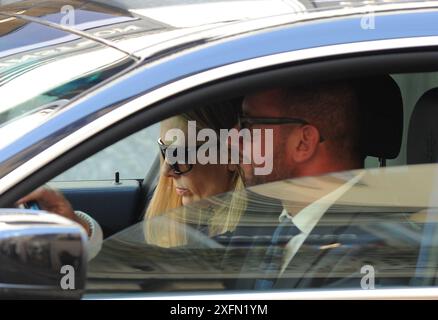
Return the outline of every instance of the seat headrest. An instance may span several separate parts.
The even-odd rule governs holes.
[[[410,119],[407,144],[407,164],[434,163],[438,161],[438,88],[434,88],[423,94],[416,104]]]
[[[393,159],[397,157],[400,151],[403,129],[403,102],[400,89],[395,81],[388,75],[382,76],[375,76],[363,78],[355,81],[355,86],[360,108],[361,136],[361,144],[364,156],[370,156],[386,159]]]

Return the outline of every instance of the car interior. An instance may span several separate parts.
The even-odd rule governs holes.
[[[85,180],[79,181],[62,181],[62,177],[57,177],[48,184],[52,187],[61,190],[76,210],[89,213],[101,224],[105,238],[141,220],[147,207],[148,202],[152,196],[158,178],[159,164],[158,150],[142,150],[146,152],[155,154],[155,158],[143,179],[126,179],[118,180],[116,171],[112,180],[89,181]],[[387,160],[394,159],[398,156],[402,140],[403,120],[403,106],[401,94],[396,82],[388,75],[356,80],[356,86],[358,90],[358,98],[361,104],[363,133],[361,143],[367,156],[375,158],[379,166],[385,166]],[[154,140],[155,136],[150,136],[149,139]],[[373,92],[372,96],[368,92]]]
[[[49,182],[50,186],[61,190],[77,210],[89,213],[102,225],[105,238],[141,220],[147,207],[148,202],[152,196],[158,177],[159,165],[158,146],[155,150],[143,150],[153,154],[154,158],[150,167],[146,168],[145,177],[138,177],[134,179],[123,179],[123,163],[121,167],[121,180],[117,181],[116,172],[106,174],[110,179],[95,181],[96,180],[65,181],[58,177]],[[402,144],[404,128],[404,112],[409,114],[409,110],[404,110],[402,94],[396,81],[387,75],[355,80],[362,111],[361,115],[363,130],[361,143],[367,156],[366,161],[366,168],[403,164],[400,148],[406,147]],[[156,136],[150,136],[149,139],[154,140]]]

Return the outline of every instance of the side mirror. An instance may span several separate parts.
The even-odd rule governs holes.
[[[82,227],[71,221],[58,215],[40,211],[20,209],[0,209],[0,299],[79,299],[85,290],[86,268],[87,264],[86,247],[87,236]]]

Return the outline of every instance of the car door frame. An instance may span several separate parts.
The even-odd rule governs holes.
[[[224,92],[237,95],[244,90],[258,87],[262,77],[272,85],[280,85],[286,81],[292,85],[295,78],[297,83],[310,82],[316,77],[321,81],[331,79],[346,77],[356,72],[362,75],[370,75],[383,72],[382,68],[377,72],[370,69],[368,65],[378,63],[385,66],[385,71],[397,70],[404,72],[438,69],[435,51],[426,50],[432,46],[438,46],[438,38],[431,39],[425,44],[422,38],[417,41],[410,39],[367,42],[368,47],[363,43],[345,44],[327,47],[308,49],[298,52],[284,53],[241,62],[196,74],[171,83],[128,101],[122,106],[91,122],[63,138],[27,161],[1,179],[0,186],[2,193],[0,197],[0,207],[8,206],[20,197],[91,155],[129,135],[145,127],[207,100],[220,99]],[[125,85],[131,83],[131,78],[126,78]],[[399,47],[403,41],[405,46]],[[413,47],[419,50],[413,52]],[[358,52],[362,56],[355,56]]]

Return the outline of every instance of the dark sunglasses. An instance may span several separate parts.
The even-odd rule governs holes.
[[[167,155],[171,154],[174,157],[176,157],[178,153],[178,150],[182,150],[184,155],[184,159],[188,160],[189,153],[197,150],[200,146],[196,146],[196,148],[170,146],[165,144],[160,137],[158,143],[163,160],[165,160],[167,165],[173,170],[175,174],[180,175],[187,173],[193,168],[193,164],[184,163],[180,163],[176,162],[172,164],[166,161]]]
[[[306,121],[302,119],[296,118],[278,118],[250,117],[245,117],[241,114],[239,114],[238,119],[238,127],[241,129],[248,128],[248,129],[253,125],[261,124],[266,125],[272,125],[293,124],[307,125],[310,124]],[[320,141],[318,142],[323,142],[324,138],[320,134]]]
[[[202,145],[198,145],[194,147],[180,147],[169,145],[164,144],[164,143],[160,137],[158,143],[162,157],[174,172],[175,174],[180,175],[184,174],[188,172],[193,169],[193,164],[175,162],[174,164],[169,163],[166,159],[170,153],[175,158],[178,154],[178,150],[181,150],[180,155],[182,151],[184,155],[184,159],[188,160],[191,152],[197,152]],[[217,147],[220,148],[220,139],[217,142]]]

